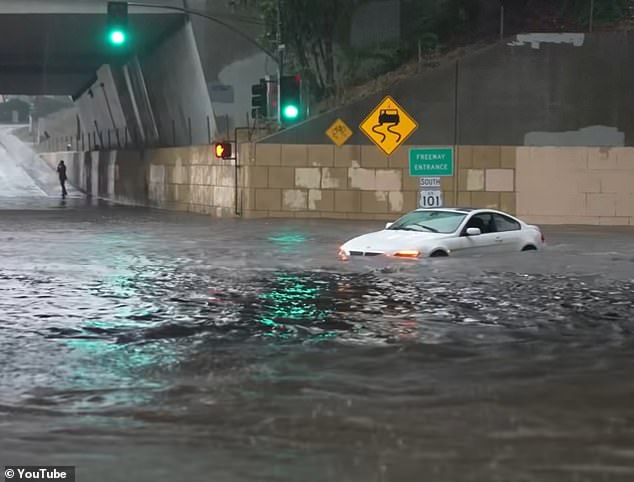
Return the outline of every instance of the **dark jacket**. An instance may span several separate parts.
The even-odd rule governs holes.
[[[58,164],[57,170],[59,177],[60,180],[62,181],[66,181],[67,179],[66,170],[66,166],[62,164],[60,164],[59,166]]]

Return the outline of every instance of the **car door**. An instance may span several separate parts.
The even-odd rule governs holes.
[[[496,242],[501,251],[517,251],[521,250],[522,238],[521,226],[520,223],[509,217],[499,213],[493,213],[493,226],[495,227],[496,235]]]
[[[461,229],[458,237],[452,239],[450,246],[454,254],[486,254],[494,251],[498,242],[497,240],[498,236],[494,229],[493,213],[489,212],[479,212],[469,217]],[[476,227],[481,230],[481,234],[476,236],[469,236],[466,232],[469,227]]]

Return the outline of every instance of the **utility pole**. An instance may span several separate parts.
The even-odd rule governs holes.
[[[283,64],[284,66],[284,55],[285,45],[283,44],[282,29],[282,17],[281,12],[282,2],[281,0],[277,0],[277,26],[276,39],[278,59],[277,82],[277,117],[278,127],[281,127],[282,123],[281,106],[281,84],[284,71]]]
[[[502,40],[504,36],[504,0],[500,0],[500,32],[499,30],[500,36],[500,40]]]
[[[589,25],[589,32],[591,32],[593,31],[593,27],[594,7],[594,0],[590,0],[590,6]]]

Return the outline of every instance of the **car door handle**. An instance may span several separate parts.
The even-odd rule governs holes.
[[[503,241],[503,239],[502,238],[498,236],[498,237],[495,238],[495,242],[498,243],[504,242]]]

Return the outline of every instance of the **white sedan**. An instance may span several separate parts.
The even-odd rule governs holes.
[[[406,214],[394,222],[387,224],[384,230],[367,234],[351,239],[340,247],[339,258],[346,260],[354,256],[385,256],[401,258],[415,258],[448,256],[463,252],[487,253],[491,252],[542,250],[545,238],[538,227],[528,224],[509,214],[500,211],[488,209],[454,208],[428,208],[415,210]]]

